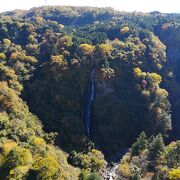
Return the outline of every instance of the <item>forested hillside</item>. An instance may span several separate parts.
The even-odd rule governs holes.
[[[130,13],[116,11],[110,8],[76,7],[53,7],[47,6],[24,11],[17,10],[0,14],[0,158],[0,179],[29,180],[73,180],[77,179],[84,180],[98,180],[111,178],[106,175],[108,163],[115,161],[119,163],[114,174],[115,179],[125,179],[137,180],[149,174],[155,180],[180,179],[180,75],[179,71],[180,65],[180,14],[164,14],[157,12],[143,14],[138,12]]]

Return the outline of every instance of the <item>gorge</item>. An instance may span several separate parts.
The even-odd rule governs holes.
[[[111,8],[46,6],[23,11],[17,10],[0,14],[0,170],[0,179],[35,180],[98,180],[109,179],[138,180],[150,174],[153,180],[179,179],[180,129],[180,76],[179,72],[180,62],[180,15],[155,12],[147,13],[135,12],[131,13],[115,11]]]

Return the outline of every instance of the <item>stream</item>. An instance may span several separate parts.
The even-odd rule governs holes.
[[[103,176],[103,180],[113,180],[117,178],[117,172],[118,168],[121,158],[125,155],[128,150],[128,148],[121,148],[118,152],[114,153],[113,157],[110,158],[112,158],[112,162],[110,162],[108,168],[107,166],[107,170],[103,173],[102,178]]]

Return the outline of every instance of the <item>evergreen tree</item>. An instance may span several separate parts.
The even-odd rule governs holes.
[[[102,180],[101,176],[97,173],[92,173],[88,178],[87,180]]]
[[[134,156],[136,156],[140,154],[142,150],[144,150],[147,146],[148,142],[147,137],[144,131],[139,135],[139,136],[136,141],[132,146],[132,150],[131,148],[132,154]]]
[[[148,158],[150,162],[149,161],[149,166],[150,170],[155,170],[156,165],[157,167],[159,157],[162,152],[164,151],[165,147],[162,136],[161,134],[158,134],[154,139],[150,145],[149,147],[149,151]]]

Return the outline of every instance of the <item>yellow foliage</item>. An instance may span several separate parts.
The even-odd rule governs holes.
[[[3,154],[6,155],[13,149],[16,147],[17,147],[17,143],[12,141],[11,141],[4,143],[2,149]]]
[[[29,63],[33,64],[37,62],[36,58],[35,58],[32,56],[25,56],[25,61],[27,61]]]
[[[171,142],[167,147],[166,145],[166,152],[171,152],[175,147],[176,149],[177,144],[180,143],[179,141],[175,142],[177,141],[175,141]]]
[[[41,179],[48,180],[58,179],[58,178],[60,175],[60,166],[59,164],[54,157],[48,155],[44,157],[40,156],[41,155],[37,155],[34,157],[35,161],[33,167],[35,168],[33,169],[37,171]]]
[[[146,72],[142,72],[141,77],[144,78],[148,75],[147,74]]]
[[[11,60],[16,60],[18,56],[19,53],[12,53],[10,57]]]
[[[57,55],[55,56],[51,56],[51,64],[54,66],[51,66],[50,70],[55,73],[56,73],[60,70],[58,69],[64,67],[68,64],[67,63],[64,59],[62,55]]]
[[[5,60],[6,59],[6,55],[4,53],[0,53],[0,60]]]
[[[18,147],[14,147],[16,148],[12,150],[18,155],[15,156],[19,156],[17,158],[17,164],[24,166],[27,166],[31,165],[33,161],[31,153],[29,149],[24,148],[17,146]]]
[[[91,150],[92,154],[93,154],[97,157],[104,158],[103,154],[99,151],[95,149],[93,149]]]
[[[34,137],[31,142],[34,146],[42,146],[46,145],[46,142],[44,141],[45,140],[39,137]]]
[[[99,171],[104,168],[105,168],[106,164],[104,160],[104,155],[99,151],[95,149],[92,149],[91,152],[92,153],[91,158],[91,164],[92,168],[91,166],[92,171]]]
[[[124,34],[128,32],[129,32],[129,27],[125,26],[127,27],[124,27],[121,29],[120,30],[121,33]]]
[[[6,176],[9,179],[13,179],[20,180],[24,179],[24,177],[27,173],[31,167],[32,163],[33,163],[33,159],[31,153],[28,149],[17,146],[15,148],[11,150],[7,156],[6,156],[2,166],[10,168],[8,173],[8,170]],[[2,171],[1,173],[3,173]]]
[[[95,48],[94,46],[87,44],[81,44],[79,47],[82,54],[87,55],[92,54]]]
[[[27,166],[18,166],[14,168],[15,169],[10,170],[9,174],[11,174],[9,176],[10,180],[15,180],[13,179],[20,180],[24,179],[24,176],[28,173],[29,169],[29,167]]]
[[[160,84],[162,80],[162,77],[156,73],[150,73],[149,75],[153,84]]]
[[[34,36],[33,35],[29,35],[28,38],[29,42],[33,43],[37,41],[36,40]]]
[[[81,165],[84,167],[82,168],[89,169],[91,166],[91,156],[90,156],[86,154],[82,155],[81,156]]]
[[[130,169],[129,164],[125,162],[124,164],[120,164],[119,167],[119,171],[122,176],[127,178],[131,176],[131,172]]]
[[[11,45],[11,41],[8,39],[3,39],[3,44],[4,46],[9,47]]]
[[[135,77],[140,77],[142,73],[141,69],[139,68],[134,68],[133,70]]]
[[[162,65],[158,63],[157,65],[156,65],[159,70],[163,69],[162,68]]]
[[[168,178],[171,180],[179,180],[180,178],[180,169],[173,169],[169,171],[168,174]]]
[[[68,47],[72,46],[73,42],[72,41],[72,37],[70,36],[64,36],[60,38],[57,43],[58,43],[58,46],[61,47],[65,46]]]
[[[35,22],[39,24],[44,24],[45,22],[45,20],[41,17],[39,16],[35,18]]]
[[[127,152],[129,153],[127,153],[123,156],[121,160],[121,164],[128,163],[130,163],[131,159],[131,153]]]
[[[112,51],[113,48],[112,48],[111,44],[101,44],[100,47],[103,53],[106,54],[107,54],[111,51]]]
[[[120,48],[125,44],[123,42],[118,39],[113,39],[115,40],[111,41],[111,44],[113,48]]]
[[[145,97],[149,97],[150,95],[150,91],[148,90],[144,90],[140,93]]]
[[[27,56],[23,53],[12,53],[10,57],[11,60],[17,61],[17,60],[27,63],[25,62],[33,64],[37,62],[36,58],[35,58],[32,56]]]
[[[63,24],[59,24],[59,28],[62,29],[65,27]]]
[[[159,88],[156,90],[156,94],[157,96],[166,98],[168,96],[168,92],[164,89]]]
[[[3,108],[3,110],[7,111],[12,113],[12,112],[16,113],[21,112],[22,108],[24,109],[24,106],[22,106],[20,98],[19,98],[13,89],[9,88],[6,82],[0,82],[0,100],[1,108]]]
[[[10,67],[5,66],[2,64],[0,64],[1,82],[2,81],[6,81],[9,87],[13,89],[17,92],[19,93],[22,89],[22,85],[18,82],[18,78],[17,75],[16,75],[14,70],[9,68]]]

